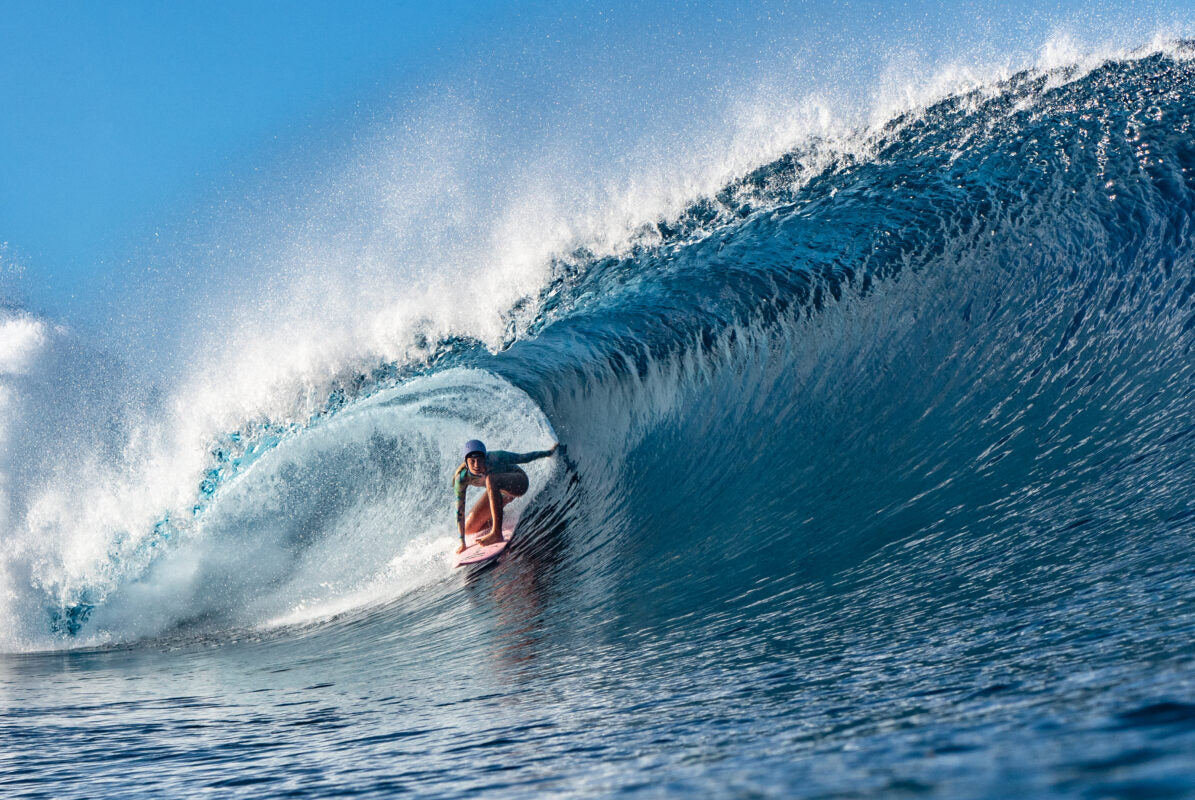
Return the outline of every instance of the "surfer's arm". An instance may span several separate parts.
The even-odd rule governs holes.
[[[465,517],[467,484],[462,479],[462,471],[458,470],[454,479],[454,490],[456,497],[456,520],[462,547],[465,545]]]
[[[457,508],[456,517],[458,532],[461,542],[462,548],[465,544],[465,499],[463,493],[458,497],[457,504]]]
[[[521,464],[551,456],[555,453],[559,445],[555,444],[551,449],[526,453],[512,453],[508,463]]]

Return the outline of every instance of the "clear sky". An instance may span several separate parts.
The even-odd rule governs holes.
[[[265,2],[258,0],[186,2],[76,2],[2,2],[0,13],[0,241],[8,242],[11,257],[55,285],[31,280],[36,296],[68,289],[82,273],[101,268],[128,244],[128,237],[150,232],[162,211],[254,159],[277,138],[292,140],[307,126],[352,107],[356,100],[439,72],[493,22],[494,4],[485,2],[359,3]]]
[[[24,302],[53,314],[69,313],[101,272],[117,269],[134,252],[231,186],[286,153],[318,152],[328,130],[342,138],[369,113],[434,86],[464,86],[488,97],[497,113],[558,119],[560,106],[597,109],[578,116],[597,150],[622,147],[618,132],[671,107],[677,116],[701,107],[701,97],[772,76],[787,63],[846,84],[875,74],[895,46],[923,51],[928,62],[973,45],[997,51],[1037,46],[1052,26],[1092,27],[1097,35],[1138,27],[1143,37],[1160,22],[1186,13],[1181,3],[1006,2],[725,2],[459,2],[277,2],[270,0],[205,0],[201,2],[0,0],[0,243],[0,271],[22,266]]]

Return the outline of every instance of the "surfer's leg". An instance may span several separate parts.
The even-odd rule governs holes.
[[[519,470],[500,473],[490,476],[494,487],[504,495],[507,501],[522,496],[529,489],[529,479],[525,472]],[[489,490],[489,482],[487,482],[487,490]]]
[[[476,540],[480,544],[491,544],[503,541],[502,528],[504,516],[504,505],[511,500],[525,493],[529,485],[528,476],[520,470],[516,472],[507,472],[488,475],[486,482],[486,496],[489,500],[490,510],[491,530],[489,534]]]
[[[491,475],[487,480],[487,494],[490,504],[490,515],[492,527],[490,533],[484,537],[479,537],[478,541],[484,544],[489,544],[503,541],[502,528],[504,513],[504,507],[506,500],[502,493],[497,487],[498,481]]]
[[[478,534],[491,526],[491,504],[488,495],[488,488],[487,492],[477,501],[467,517],[465,529],[467,534]]]

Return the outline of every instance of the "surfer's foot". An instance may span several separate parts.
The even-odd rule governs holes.
[[[475,543],[484,546],[495,544],[504,541],[504,538],[501,533],[492,533],[484,537],[475,538]]]

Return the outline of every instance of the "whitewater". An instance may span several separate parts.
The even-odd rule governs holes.
[[[170,306],[178,324],[145,359],[147,321],[129,321],[126,345],[96,343],[12,300],[0,309],[0,789],[13,796],[424,796],[1179,797],[1195,796],[1195,55],[1190,42],[1164,40],[1127,53],[1051,53],[1031,69],[945,80],[849,120],[815,97],[783,120],[746,119],[704,169],[644,175],[585,200],[548,181],[481,214],[462,214],[445,192],[452,175],[481,167],[428,152],[431,128],[467,140],[467,121],[438,109],[390,157],[335,179],[379,194],[322,196],[300,223],[273,229],[258,255],[229,248],[208,258],[270,261],[270,280],[250,268]],[[516,503],[517,538],[496,566],[453,571],[452,471],[467,437],[525,452],[565,442],[567,455],[527,465],[533,489]],[[135,288],[147,305],[166,296],[150,279]],[[432,162],[440,174],[421,183],[413,165]],[[387,214],[344,223],[366,204]]]

